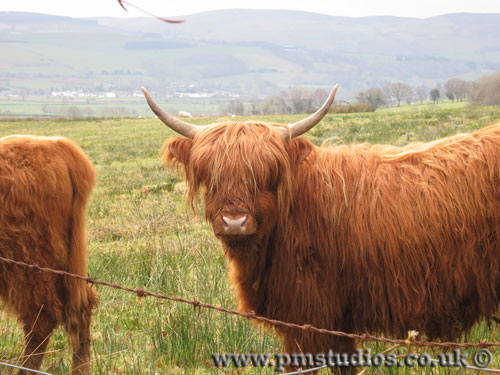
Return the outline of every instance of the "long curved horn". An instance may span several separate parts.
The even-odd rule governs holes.
[[[199,131],[205,127],[188,123],[178,119],[170,115],[164,111],[156,104],[147,90],[143,87],[141,88],[148,103],[151,109],[158,117],[158,118],[170,128],[176,132],[188,138],[194,138]]]
[[[288,125],[290,132],[290,137],[293,138],[305,133],[312,128],[318,123],[320,122],[323,117],[327,114],[334,100],[339,85],[337,83],[333,88],[328,98],[319,110],[318,110],[307,118],[297,122],[293,124]],[[288,134],[286,134],[285,138],[288,138]]]

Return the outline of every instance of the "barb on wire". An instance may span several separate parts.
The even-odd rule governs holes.
[[[78,279],[94,284],[101,285],[133,293],[140,297],[152,297],[191,305],[195,307],[202,307],[233,315],[244,317],[250,320],[255,320],[277,326],[291,328],[311,332],[325,334],[357,340],[379,342],[383,343],[418,346],[421,347],[466,348],[476,347],[480,348],[500,347],[500,342],[488,342],[484,340],[477,343],[438,342],[395,339],[374,336],[367,333],[361,335],[339,331],[318,328],[309,324],[302,325],[273,319],[258,315],[253,311],[244,313],[234,310],[212,305],[195,300],[188,300],[183,298],[163,295],[150,292],[140,289],[134,289],[103,281],[75,274],[60,270],[56,270],[6,258],[0,256],[0,260],[7,263],[29,268],[38,271],[48,272]]]
[[[412,331],[408,331],[408,336],[406,340],[407,341],[407,345],[410,345],[412,341],[413,342],[416,341],[419,335],[419,332],[414,330],[410,330]],[[402,344],[396,344],[381,352],[383,353],[380,354],[385,355],[394,351],[404,346],[406,346]],[[363,375],[368,372],[368,367],[364,369],[357,375]]]
[[[3,362],[0,362],[0,366],[4,366],[14,368],[20,370],[24,370],[29,372],[32,373],[46,375],[53,375],[46,372],[44,372],[28,368],[7,363]]]
[[[140,8],[129,2],[125,0],[118,0],[119,5],[126,11],[128,12],[128,9],[123,5],[125,4],[139,11],[164,22],[171,23],[182,23],[185,21],[183,20],[177,20],[167,19],[163,17],[158,16],[154,14]]]

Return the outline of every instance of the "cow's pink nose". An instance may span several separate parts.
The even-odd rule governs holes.
[[[222,218],[224,234],[229,235],[241,235],[246,234],[246,229],[247,215],[238,216],[234,217],[230,217],[223,215]]]

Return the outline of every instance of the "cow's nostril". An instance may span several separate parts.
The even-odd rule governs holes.
[[[222,220],[224,228],[224,232],[227,234],[244,234],[245,232],[245,223],[247,222],[248,216],[246,215],[234,218],[223,215]]]

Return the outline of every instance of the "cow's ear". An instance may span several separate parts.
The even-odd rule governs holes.
[[[297,165],[303,162],[310,154],[313,150],[314,146],[310,141],[300,138],[296,138],[298,139],[293,139],[288,142],[288,147],[291,160],[294,165]]]
[[[189,163],[190,157],[190,152],[192,144],[192,140],[187,138],[174,138],[166,141],[163,147],[163,161],[167,164],[175,164],[179,162],[186,166]]]

